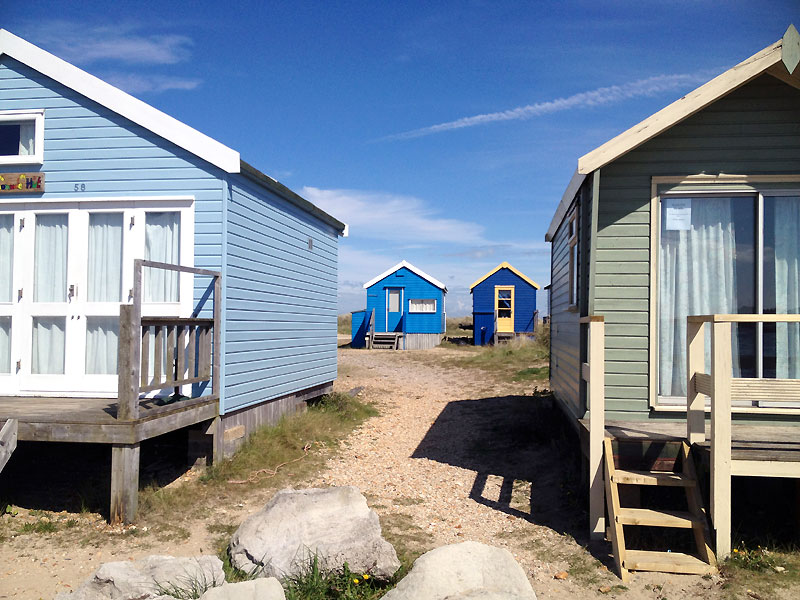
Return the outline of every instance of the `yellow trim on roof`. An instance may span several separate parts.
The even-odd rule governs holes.
[[[539,285],[531,279],[526,276],[507,262],[504,261],[495,268],[473,283],[470,287],[470,291],[471,293],[473,288],[500,270],[500,269],[507,268],[515,274],[538,290],[541,289]]]

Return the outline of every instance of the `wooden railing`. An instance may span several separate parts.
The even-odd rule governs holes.
[[[498,310],[495,308],[494,312],[493,335],[492,344],[497,346],[498,336]]]
[[[134,263],[133,303],[120,305],[120,322],[118,356],[118,407],[117,418],[121,420],[134,420],[138,418],[140,394],[170,387],[179,394],[181,386],[211,381],[213,395],[220,396],[220,377],[221,274],[215,271],[136,259]],[[170,317],[142,317],[142,283],[143,267],[211,277],[212,281],[204,298],[213,295],[213,318],[199,318],[200,306],[190,318]],[[152,343],[153,349],[152,374],[150,370],[150,349]]]
[[[586,383],[587,408],[589,412],[589,501],[590,533],[591,539],[602,539],[605,535],[605,492],[603,472],[603,443],[605,435],[605,325],[603,316],[595,315],[580,318],[580,324],[586,327],[587,343],[587,361],[581,364],[581,377]]]
[[[723,559],[729,556],[731,551],[731,474],[737,474],[732,455],[732,405],[738,401],[764,403],[773,402],[788,403],[797,402],[800,409],[800,379],[734,378],[732,364],[732,324],[737,323],[800,323],[800,315],[778,315],[744,314],[736,315],[717,314],[704,316],[689,316],[687,320],[687,438],[690,444],[705,442],[705,396],[710,397],[711,496],[710,500],[711,516],[716,535],[716,557]],[[710,342],[711,368],[708,374],[705,369],[705,327],[707,323],[711,329]]]
[[[367,349],[372,349],[375,330],[375,309],[373,308],[371,312],[368,316],[368,322],[365,328],[365,333]]]

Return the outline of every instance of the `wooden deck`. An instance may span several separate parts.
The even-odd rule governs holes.
[[[140,400],[137,418],[128,420],[118,418],[118,402],[114,398],[21,397],[0,396],[0,422],[10,419],[18,420],[18,441],[72,442],[118,444],[133,444],[171,431],[216,418],[218,414],[218,398],[215,394],[163,404],[155,399]]]

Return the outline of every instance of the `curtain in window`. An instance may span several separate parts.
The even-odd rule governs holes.
[[[12,284],[13,265],[14,219],[12,214],[0,215],[0,302],[11,302],[13,294]]]
[[[179,212],[151,212],[146,214],[145,237],[145,260],[175,264],[179,264]],[[145,301],[152,302],[178,302],[178,273],[157,269],[146,268],[144,274],[144,283]]]
[[[66,298],[67,274],[67,253],[68,219],[66,214],[36,215],[34,259],[34,302],[64,302]]]
[[[121,302],[122,237],[123,233],[123,213],[92,213],[89,218],[88,259],[88,301],[93,302]]]
[[[20,123],[20,131],[19,154],[24,156],[33,155],[34,153],[35,125],[35,121],[28,121]]]
[[[10,345],[11,339],[11,317],[0,317],[0,373],[6,374],[11,372],[11,349]]]
[[[800,197],[775,197],[774,201],[775,211],[774,227],[775,235],[775,290],[776,312],[780,314],[800,314]],[[776,328],[776,378],[800,378],[800,323],[777,323]]]
[[[659,298],[659,396],[686,396],[686,321],[689,314],[738,313],[736,293],[736,257],[735,238],[732,217],[732,198],[692,198],[691,203],[691,226],[687,229],[670,230],[668,217],[662,218]],[[738,342],[734,331],[732,343],[734,375],[739,375]],[[706,352],[706,363],[710,365],[709,342],[707,331]]]
[[[31,366],[33,374],[64,374],[65,348],[65,317],[33,317],[32,359]]]
[[[117,374],[117,369],[119,326],[118,317],[88,317],[86,333],[86,374]]]

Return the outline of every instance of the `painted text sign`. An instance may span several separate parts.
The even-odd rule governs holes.
[[[40,172],[38,173],[0,173],[0,195],[13,194],[36,193],[43,193],[45,189],[45,174]]]

